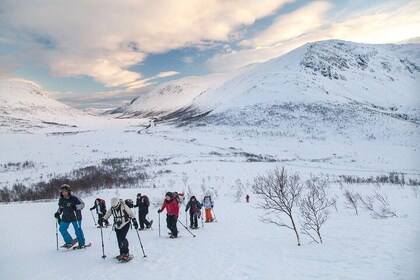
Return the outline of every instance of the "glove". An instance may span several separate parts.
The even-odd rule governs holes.
[[[89,211],[91,211],[96,208],[94,207],[93,207],[89,209],[91,210]]]
[[[132,221],[133,225],[136,230],[138,229],[138,224],[136,220],[137,219],[132,219]]]
[[[188,210],[185,210],[186,213]]]
[[[163,211],[159,210],[156,212],[160,213]]]
[[[57,211],[54,215],[54,216],[56,219],[60,219],[60,215]]]

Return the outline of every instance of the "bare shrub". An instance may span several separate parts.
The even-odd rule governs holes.
[[[411,186],[411,191],[414,198],[417,198],[418,196],[419,191],[419,187],[417,186]]]
[[[293,209],[298,203],[301,193],[303,187],[297,174],[289,175],[288,174],[284,167],[281,169],[276,168],[272,171],[267,172],[266,176],[259,176],[254,179],[253,188],[253,192],[261,198],[262,202],[258,203],[258,207],[265,210],[266,215],[261,217],[260,218],[262,222],[275,224],[281,227],[285,227],[294,231],[297,239],[298,247],[301,244],[299,234],[296,226]],[[286,215],[291,223],[288,224],[282,220],[282,215]],[[271,217],[274,213],[275,218]]]
[[[385,219],[393,217],[397,217],[395,210],[391,210],[388,200],[388,199],[386,195],[382,195],[375,191],[375,195],[367,196],[364,197],[360,196],[360,200],[364,209],[370,212],[371,212],[371,216],[374,218]]]
[[[329,208],[335,206],[336,202],[334,198],[327,196],[327,190],[328,188],[327,181],[322,179],[313,177],[306,182],[307,191],[299,202],[300,211],[301,215],[301,232],[306,235],[312,238],[316,243],[322,243],[321,228],[329,218]],[[318,237],[318,241],[314,236],[315,233]]]
[[[360,197],[361,196],[357,193],[350,192],[349,190],[345,190],[344,194],[343,195],[345,198],[345,204],[346,208],[350,209],[354,209],[356,215],[358,215],[358,209]]]
[[[236,191],[234,195],[235,201],[237,203],[241,201],[244,195],[244,188],[242,183],[240,179],[237,179],[235,182]]]
[[[105,188],[124,187],[134,186],[148,178],[148,176],[141,164],[133,164],[132,158],[112,158],[103,160],[100,164],[93,166],[88,166],[76,169],[63,175],[52,175],[46,182],[41,178],[39,182],[35,183],[31,186],[26,186],[21,183],[14,184],[11,189],[5,188],[0,192],[1,196],[1,202],[24,201],[30,200],[51,199],[56,198],[58,194],[58,187],[64,184],[69,184],[74,192],[89,194],[93,191]]]

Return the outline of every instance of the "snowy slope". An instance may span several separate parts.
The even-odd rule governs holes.
[[[0,131],[29,132],[45,128],[62,129],[71,130],[79,127],[82,123],[96,118],[74,108],[70,107],[51,98],[37,85],[29,81],[17,79],[0,80]]]
[[[418,266],[419,252],[420,205],[419,200],[411,196],[409,189],[399,189],[395,193],[395,186],[384,186],[381,193],[387,193],[394,208],[404,217],[384,220],[373,219],[363,211],[358,217],[343,206],[341,197],[338,212],[331,211],[331,218],[323,229],[324,245],[314,244],[308,237],[302,236],[302,246],[298,247],[290,230],[259,222],[260,209],[256,209],[258,199],[251,193],[251,203],[235,203],[226,188],[220,191],[220,197],[215,199],[214,209],[218,223],[199,224],[200,228],[194,231],[195,239],[178,223],[181,238],[173,240],[168,238],[164,215],[160,216],[161,234],[159,238],[159,218],[156,206],[152,206],[148,216],[154,220],[153,229],[139,232],[147,258],[144,258],[135,230],[129,230],[128,236],[130,251],[135,257],[131,262],[123,264],[112,258],[119,253],[114,231],[109,228],[102,230],[106,258],[102,260],[101,232],[95,225],[88,208],[92,206],[96,197],[105,198],[108,205],[117,192],[113,190],[105,191],[83,198],[86,204],[83,214],[83,228],[86,240],[94,244],[89,249],[76,251],[61,249],[56,251],[56,238],[53,214],[57,208],[57,201],[41,203],[31,203],[0,205],[1,232],[0,275],[1,279],[97,279],[132,279],[140,276],[145,279],[188,278],[193,280],[204,279],[266,280],[287,279],[303,280],[308,279],[379,279],[386,280],[397,279],[416,280],[420,275]],[[137,192],[148,195],[154,201],[161,201],[165,189],[125,189],[117,191],[121,198],[134,198]],[[373,192],[373,185],[357,187],[365,193]],[[191,183],[198,184],[193,189],[200,198],[198,178]],[[184,207],[181,207],[180,222],[185,224]],[[60,234],[58,233],[59,245],[64,244]],[[333,193],[342,196],[336,187]],[[73,228],[69,227],[69,233],[74,236]],[[22,217],[13,213],[22,213]]]
[[[420,45],[369,45],[336,40],[331,40],[307,44],[287,54],[238,73],[186,79],[170,82],[123,107],[118,111],[127,116],[164,116],[175,111],[198,115],[211,111],[221,113],[232,108],[242,108],[253,106],[293,103],[298,104],[314,104],[320,102],[326,104],[356,104],[365,108],[396,116],[400,114],[409,119],[418,120],[417,108],[420,103],[418,90],[420,81]],[[159,108],[164,108],[166,112],[159,111]],[[181,117],[179,114],[168,117]],[[188,108],[195,111],[183,111]]]

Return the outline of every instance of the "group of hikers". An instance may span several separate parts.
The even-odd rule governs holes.
[[[115,197],[111,199],[111,206],[107,211],[105,201],[100,198],[95,198],[94,206],[89,209],[96,210],[98,218],[98,228],[110,226],[108,220],[113,215],[113,229],[115,230],[120,253],[116,258],[121,261],[127,261],[131,259],[129,252],[129,244],[126,237],[131,225],[137,230],[143,230],[152,228],[153,220],[148,221],[146,217],[149,212],[150,202],[147,196],[138,193],[135,205],[131,199],[122,200]],[[85,205],[81,198],[73,194],[69,185],[65,184],[59,188],[60,193],[59,206],[57,211],[54,215],[58,222],[59,226],[59,230],[64,240],[65,244],[60,247],[79,249],[86,248],[85,240],[82,228],[82,214],[81,212]],[[176,192],[167,192],[161,208],[157,211],[159,214],[166,209],[166,219],[167,227],[170,231],[170,239],[178,238],[178,231],[177,226],[180,208],[185,199],[183,195]],[[190,221],[190,229],[198,229],[198,221],[201,217],[201,210],[204,206],[205,212],[205,222],[212,222],[216,219],[213,216],[212,211],[214,204],[210,196],[206,195],[201,202],[197,200],[195,196],[191,197],[186,205],[185,212],[189,211]],[[71,223],[73,227],[77,238],[72,238],[67,229]],[[132,209],[138,207],[138,223]],[[77,242],[78,246],[74,246]]]

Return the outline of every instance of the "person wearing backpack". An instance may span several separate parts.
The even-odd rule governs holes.
[[[214,206],[213,202],[210,196],[208,195],[206,196],[205,196],[202,202],[203,207],[204,205],[205,211],[205,215],[206,219],[205,222],[213,222],[214,219],[212,215],[212,210]]]
[[[167,216],[166,220],[167,224],[167,227],[171,232],[170,238],[177,238],[178,236],[177,224],[179,212],[179,207],[178,202],[175,197],[173,193],[169,192],[167,192],[165,196],[165,199],[161,209],[158,210],[158,213],[160,213],[166,208],[167,212]]]
[[[139,230],[144,230],[146,225],[146,229],[152,228],[151,227],[153,220],[149,222],[146,218],[147,213],[148,215],[149,210],[150,202],[147,196],[145,195],[142,196],[140,192],[137,195],[136,204],[133,206],[139,208],[139,214],[138,212],[140,226]]]
[[[85,205],[81,198],[73,194],[72,194],[70,186],[64,183],[59,189],[60,193],[60,198],[58,203],[59,207],[54,215],[54,216],[58,221],[59,225],[59,230],[64,240],[65,244],[60,247],[67,248],[71,248],[78,241],[78,247],[83,248],[85,247],[85,240],[83,231],[81,227],[82,217],[81,211]],[[68,233],[68,228],[71,223],[76,235],[76,239],[71,238],[73,237]]]
[[[91,211],[95,209],[98,216],[98,227],[103,227],[103,218],[107,211],[106,209],[106,205],[105,200],[104,200],[100,198],[96,198],[94,202],[94,206],[90,208],[90,212]],[[109,224],[107,220],[105,220],[105,226],[109,226]]]
[[[130,219],[136,231],[138,228],[138,224],[134,215],[131,209],[127,206],[123,200],[120,200],[115,197],[111,199],[111,208],[107,212],[103,218],[105,220],[109,219],[112,214],[114,221],[113,225],[116,233],[120,254],[116,258],[121,261],[127,261],[131,259],[129,252],[129,243],[126,236],[130,227]]]
[[[190,226],[193,230],[194,229],[198,228],[198,219],[200,212],[201,207],[202,207],[201,203],[197,200],[195,196],[192,196],[186,206],[185,212],[187,212],[189,209],[190,219]]]

